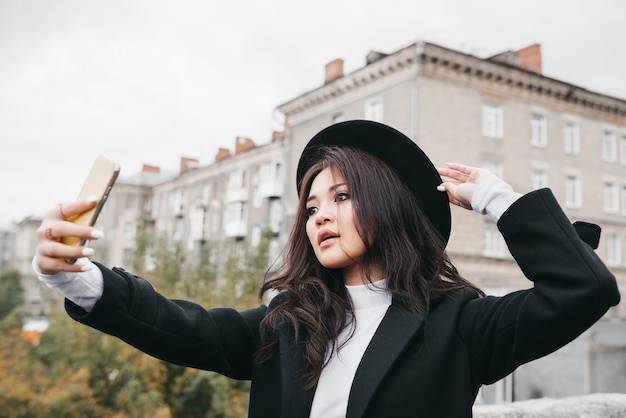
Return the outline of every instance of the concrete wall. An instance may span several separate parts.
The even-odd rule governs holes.
[[[611,418],[626,417],[626,394],[617,394],[597,394],[559,399],[544,398],[498,405],[482,405],[474,407],[474,418],[597,418]]]

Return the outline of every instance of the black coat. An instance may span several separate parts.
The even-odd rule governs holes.
[[[474,400],[481,385],[492,383],[511,373],[519,365],[550,353],[574,339],[601,317],[609,307],[618,303],[619,295],[615,279],[590,247],[581,240],[549,190],[545,189],[524,195],[504,213],[498,224],[512,254],[527,278],[534,282],[533,288],[499,297],[479,297],[472,289],[463,289],[452,293],[433,297],[430,314],[426,319],[392,303],[366,351],[356,373],[348,404],[347,417],[471,417]],[[259,368],[253,368],[251,358],[259,344],[259,324],[268,308],[264,306],[241,312],[225,308],[207,310],[190,302],[169,300],[155,292],[147,281],[122,270],[101,268],[104,274],[104,294],[89,314],[68,301],[66,307],[70,315],[77,320],[120,338],[147,353],[173,363],[218,372],[236,379],[252,379],[249,417],[308,417],[315,390],[306,391],[298,372],[303,365],[302,348],[294,342],[292,329],[285,325],[279,332],[279,353]]]

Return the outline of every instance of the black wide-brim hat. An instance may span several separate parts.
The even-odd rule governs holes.
[[[391,127],[380,123],[364,120],[352,120],[331,125],[315,135],[304,148],[299,161],[297,171],[297,187],[299,195],[302,179],[309,168],[321,158],[320,148],[324,146],[352,146],[373,154],[393,168],[411,191],[434,227],[439,232],[446,243],[450,237],[451,223],[450,207],[446,192],[437,191],[437,186],[441,184],[442,180],[433,164],[426,154],[419,148],[417,144],[402,133]]]

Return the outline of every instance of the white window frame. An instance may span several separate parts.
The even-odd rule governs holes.
[[[235,189],[239,189],[247,187],[247,180],[246,171],[242,169],[237,169],[229,173],[227,182],[229,190]]]
[[[532,146],[543,148],[547,147],[548,140],[547,135],[547,120],[546,116],[539,113],[532,113],[530,122],[531,132],[531,137],[530,142]]]
[[[607,265],[612,266],[620,266],[622,262],[621,238],[619,234],[615,233],[609,233],[606,238],[606,261]]]
[[[503,108],[501,104],[490,101],[483,101],[481,109],[481,132],[486,137],[498,139],[503,138]]]
[[[226,218],[227,222],[231,222],[246,221],[247,219],[247,213],[248,211],[246,202],[233,202],[228,205],[226,213]]]
[[[565,206],[569,208],[580,208],[582,205],[582,182],[580,176],[572,174],[567,174],[565,180]]]
[[[170,193],[169,197],[170,209],[175,216],[181,215],[184,210],[184,204],[186,197],[185,191],[181,188],[176,188]]]
[[[497,227],[496,223],[490,220],[488,220],[483,223],[483,255],[487,257],[503,258],[505,253],[504,249],[505,247],[505,243],[503,238],[500,232]]]
[[[626,185],[623,185],[621,188],[621,211],[622,215],[626,215]]]
[[[548,176],[547,171],[543,169],[536,168],[532,169],[531,176],[531,184],[532,190],[536,190],[548,187]]]
[[[603,185],[603,211],[606,213],[614,214],[619,212],[619,190],[617,185],[613,182],[605,182]]]
[[[272,232],[276,233],[280,232],[282,224],[284,218],[284,214],[282,202],[280,198],[270,199],[269,206],[269,227]]]
[[[136,224],[133,220],[128,220],[124,222],[123,227],[123,234],[124,238],[129,239],[134,239],[136,236]]]
[[[567,154],[576,155],[580,155],[580,127],[578,123],[567,121],[564,125],[564,152]]]
[[[365,105],[365,119],[377,122],[383,122],[383,114],[384,116],[383,107],[383,99],[380,95],[366,100]]]
[[[615,162],[617,159],[617,145],[616,134],[612,131],[608,130],[604,130],[602,137],[602,160],[610,162]]]

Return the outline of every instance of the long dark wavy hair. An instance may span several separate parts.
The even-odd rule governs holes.
[[[328,167],[345,180],[352,200],[356,228],[365,245],[366,253],[361,264],[363,277],[370,282],[372,273],[380,271],[387,280],[393,302],[412,312],[428,316],[431,294],[448,292],[469,286],[481,294],[480,290],[460,276],[445,252],[445,242],[429,221],[413,195],[391,167],[375,156],[354,147],[330,146],[321,150],[321,157],[308,171],[303,178],[299,195],[299,201],[293,229],[280,267],[268,275],[260,290],[260,296],[269,290],[282,292],[279,301],[268,313],[261,324],[262,343],[255,356],[256,364],[261,364],[276,354],[278,326],[286,321],[292,325],[298,342],[303,343],[305,364],[302,373],[309,389],[315,385],[328,358],[327,353],[335,348],[338,335],[349,325],[352,317],[352,306],[340,271],[323,267],[317,260],[304,228],[308,219],[306,204],[312,182],[319,173]]]

